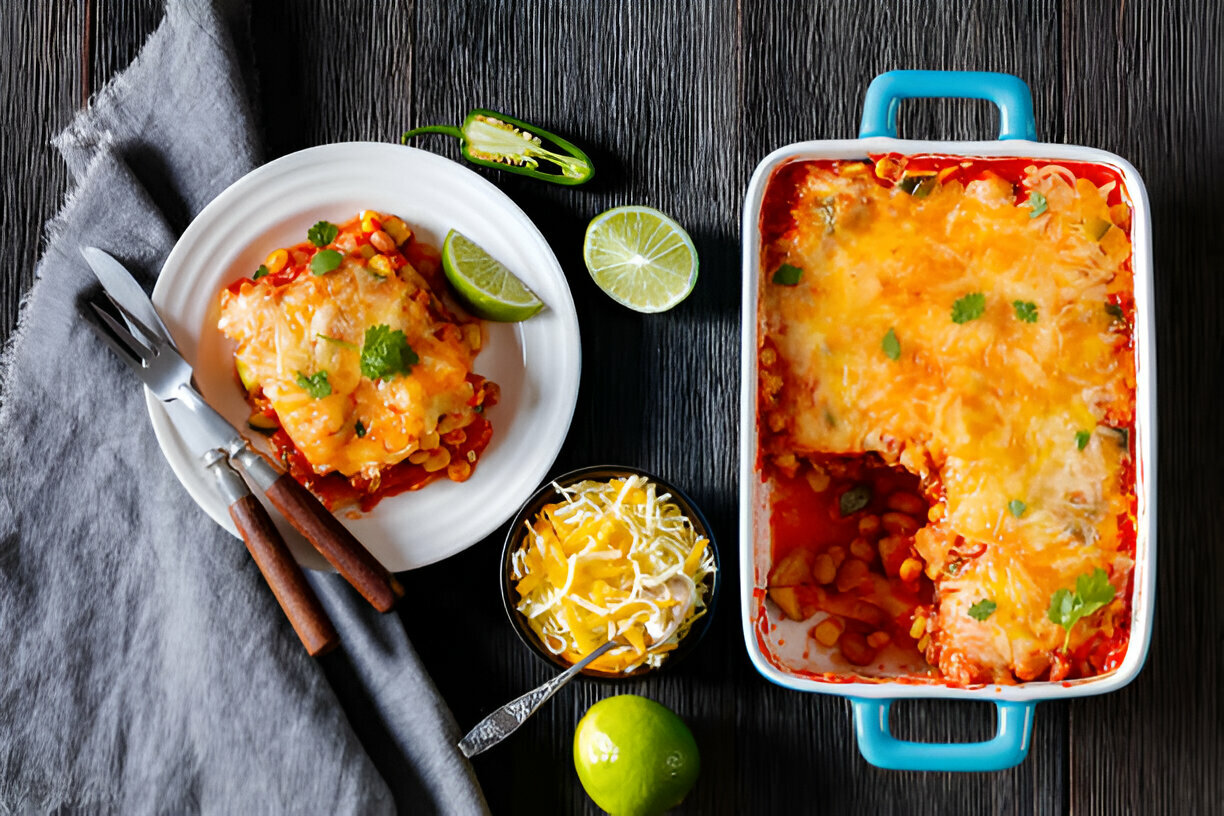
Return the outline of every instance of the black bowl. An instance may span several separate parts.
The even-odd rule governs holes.
[[[716,569],[708,579],[707,611],[689,630],[682,640],[657,669],[643,666],[628,673],[610,673],[587,668],[581,672],[586,676],[610,680],[635,679],[676,664],[695,648],[711,624],[721,583],[721,567],[717,545],[708,523],[703,514],[686,494],[665,480],[641,469],[618,466],[589,466],[564,474],[543,484],[516,514],[507,534],[500,564],[501,574],[501,592],[504,608],[519,638],[540,659],[561,669],[569,669],[571,664],[559,656],[553,654],[542,645],[522,614],[516,608],[519,598],[511,576],[511,555],[519,546],[525,534],[524,522],[535,517],[545,505],[562,499],[552,483],[565,487],[586,480],[604,481],[625,476],[644,476],[668,493],[691,523],[698,535],[707,538]]]

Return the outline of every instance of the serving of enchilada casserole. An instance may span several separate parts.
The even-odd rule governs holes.
[[[496,403],[499,388],[472,370],[485,336],[480,321],[463,315],[445,301],[446,287],[437,250],[418,240],[410,227],[396,216],[366,211],[339,226],[322,220],[309,229],[306,242],[272,251],[251,277],[242,277],[222,291],[219,329],[235,343],[235,366],[252,408],[251,427],[269,433],[272,447],[290,473],[332,509],[355,504],[368,511],[383,497],[418,488],[438,478],[466,481],[491,438],[492,428],[483,411]]]
[[[771,556],[766,595],[786,619],[804,622],[809,645],[833,651],[832,676],[878,677],[884,655],[912,681],[964,686],[1094,677],[1118,668],[1128,645],[1136,536],[1134,303],[1129,200],[1120,175],[1104,165],[1083,162],[888,154],[865,160],[795,160],[774,171],[762,206],[757,354],[758,468],[769,484]]]

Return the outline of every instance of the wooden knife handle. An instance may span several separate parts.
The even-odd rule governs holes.
[[[405,592],[397,579],[382,566],[318,499],[288,474],[281,474],[271,485],[264,488],[266,496],[277,509],[371,605],[381,612],[388,612]]]
[[[323,654],[336,646],[340,639],[330,620],[288,548],[263,507],[253,495],[249,494],[238,499],[229,506],[230,515],[241,534],[249,551],[295,631],[311,656]]]

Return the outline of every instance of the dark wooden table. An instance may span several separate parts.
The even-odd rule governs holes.
[[[393,140],[410,124],[456,123],[470,106],[497,108],[569,135],[589,148],[600,170],[593,184],[568,190],[500,174],[489,174],[543,229],[569,277],[584,333],[583,381],[574,423],[555,470],[608,461],[643,466],[684,485],[706,510],[721,544],[727,586],[712,631],[695,656],[672,672],[619,686],[577,682],[504,746],[476,760],[476,768],[494,812],[568,813],[594,810],[577,781],[570,758],[573,727],[590,703],[619,691],[642,693],[673,708],[690,723],[702,750],[702,777],[682,810],[694,813],[1206,813],[1224,810],[1224,544],[1220,463],[1214,449],[1222,403],[1224,247],[1224,8],[1219,2],[945,2],[857,0],[703,3],[680,0],[458,3],[258,0],[252,17],[260,108],[268,158],[317,144],[347,140]],[[1041,139],[1105,148],[1132,160],[1146,180],[1154,217],[1160,395],[1158,610],[1148,666],[1132,685],[1110,696],[1039,706],[1030,757],[1014,771],[985,775],[890,773],[871,768],[856,753],[847,702],[791,692],[764,682],[747,661],[738,622],[736,474],[739,302],[739,213],[748,175],[765,153],[795,140],[855,136],[863,93],[873,75],[896,67],[999,70],[1017,74],[1031,84]],[[0,10],[3,189],[0,232],[11,247],[0,281],[0,337],[11,334],[40,250],[42,228],[67,192],[66,170],[48,141],[134,55],[161,17],[157,0],[13,1]],[[500,534],[443,563],[409,574],[402,617],[459,722],[465,726],[550,673],[517,643],[500,608],[496,569]],[[668,314],[641,317],[610,302],[591,282],[580,259],[583,227],[598,211],[627,202],[658,206],[688,226],[701,255],[701,278],[692,297]],[[917,702],[895,706],[894,730],[912,739],[983,739],[994,727],[988,705]],[[989,104],[945,101],[907,103],[901,132],[917,137],[989,138],[998,128]],[[443,638],[434,622],[452,620]],[[429,144],[454,157],[453,145]]]

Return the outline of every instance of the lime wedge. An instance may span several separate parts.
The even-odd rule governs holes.
[[[442,250],[442,259],[445,275],[472,313],[484,319],[501,322],[519,322],[531,317],[541,310],[545,304],[506,267],[461,233],[451,229],[446,238]]]
[[[698,259],[693,242],[685,230],[671,218],[656,209],[640,206],[625,206],[609,210],[595,217],[587,227],[584,244],[584,260],[593,279],[602,290],[622,305],[640,312],[655,313],[670,309],[687,297],[697,283]]]

